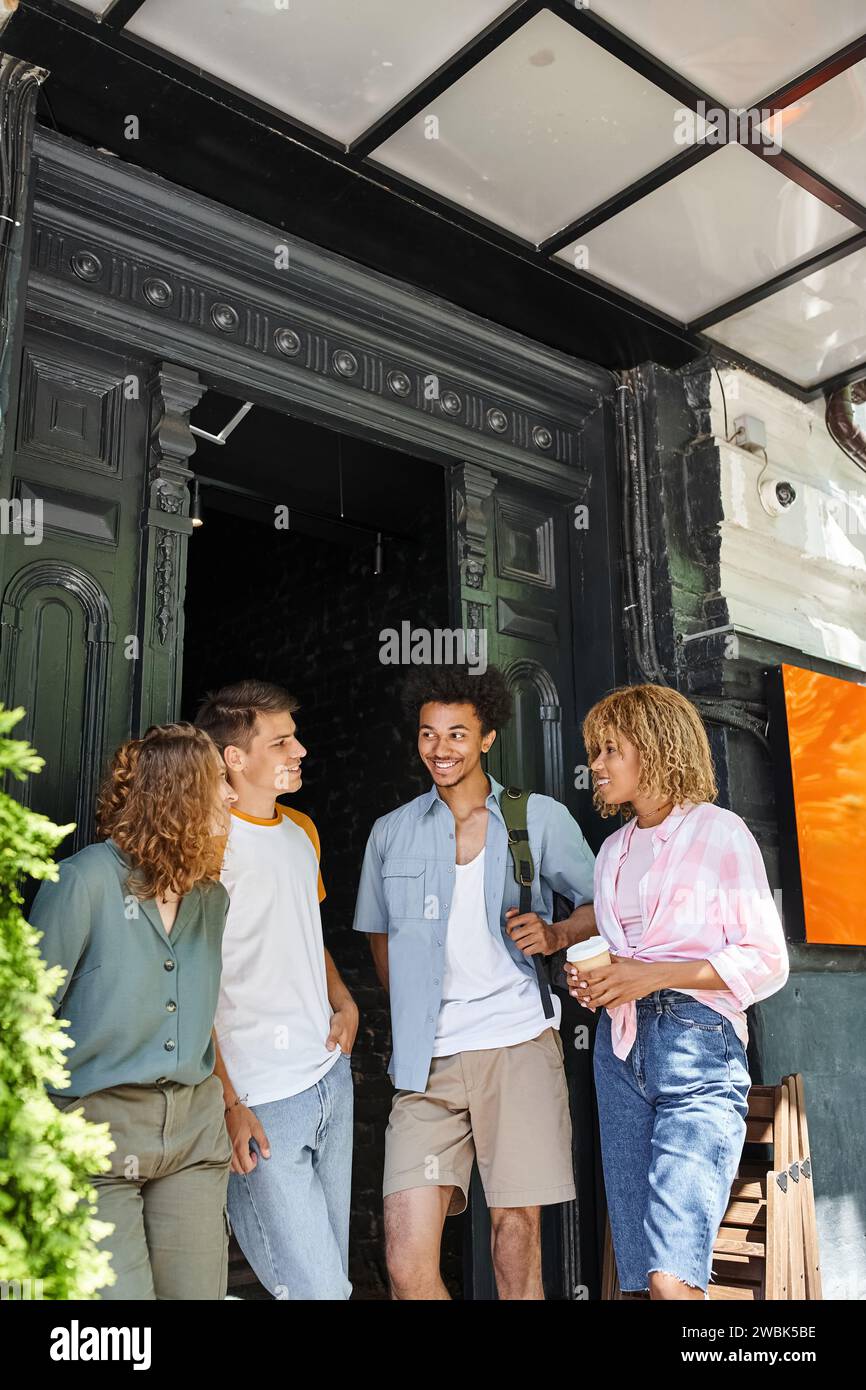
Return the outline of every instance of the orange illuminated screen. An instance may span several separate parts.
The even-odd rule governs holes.
[[[807,942],[866,945],[866,687],[799,668],[782,665]]]

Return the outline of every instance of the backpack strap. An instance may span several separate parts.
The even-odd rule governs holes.
[[[500,799],[500,807],[508,834],[508,842],[515,878],[519,888],[519,913],[524,914],[531,912],[531,892],[535,874],[534,862],[531,851],[527,826],[529,793],[513,786],[505,788]],[[554,1018],[554,1010],[548,982],[545,975],[544,958],[535,954],[532,958],[534,964],[545,1018]]]

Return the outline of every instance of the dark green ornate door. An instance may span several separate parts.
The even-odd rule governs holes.
[[[2,496],[20,502],[22,518],[30,518],[29,532],[12,530],[2,542],[2,626],[0,630],[0,698],[8,706],[22,706],[27,714],[18,729],[47,761],[42,773],[28,780],[16,794],[60,823],[76,822],[77,830],[60,848],[63,855],[92,839],[94,798],[108,752],[129,732],[136,652],[140,501],[145,443],[144,403],[136,389],[139,364],[119,355],[31,324],[24,337],[15,441],[9,441],[2,471]]]
[[[564,802],[585,823],[586,799],[577,792],[585,781],[578,768],[583,759],[577,716],[585,697],[576,677],[576,655],[580,646],[578,632],[588,556],[585,499],[576,483],[573,492],[535,487],[466,463],[451,470],[452,546],[460,624],[474,633],[474,649],[503,670],[515,699],[512,724],[497,738],[489,758],[489,771],[501,782],[544,793]],[[579,1200],[543,1209],[542,1247],[545,1290],[548,1298],[586,1298],[595,1279],[593,1220],[582,1234]],[[575,1171],[579,1186],[587,1186],[587,1218],[594,1215],[595,1151],[588,1034],[574,1002],[562,991],[562,1029],[575,1142]],[[490,1253],[490,1221],[476,1169],[473,1178],[465,1277],[466,1297],[490,1300],[496,1296]],[[570,1050],[572,1037],[588,1045]],[[560,915],[565,916],[571,908],[563,902]]]
[[[14,440],[8,440],[0,480],[0,497],[11,500],[9,526],[0,546],[0,701],[27,711],[19,729],[45,759],[45,769],[15,790],[15,795],[61,824],[75,822],[76,830],[59,849],[62,857],[92,840],[95,796],[111,751],[133,732],[177,716],[183,640],[183,601],[189,519],[186,463],[195,446],[187,416],[204,391],[195,372],[119,354],[35,320],[25,328]]]

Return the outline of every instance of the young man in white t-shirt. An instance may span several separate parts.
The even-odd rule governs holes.
[[[406,704],[417,722],[418,753],[432,782],[427,792],[377,820],[371,832],[360,879],[354,928],[369,935],[375,966],[390,999],[395,1094],[385,1140],[384,1217],[387,1267],[395,1300],[438,1300],[450,1297],[440,1273],[440,1242],[446,1216],[465,1210],[475,1158],[491,1219],[493,1263],[499,1298],[511,1300],[542,1299],[541,1208],[575,1199],[571,1124],[560,1034],[561,1003],[536,972],[533,956],[548,956],[594,933],[593,856],[567,807],[543,793],[529,796],[525,832],[534,865],[530,911],[521,913],[502,801],[509,793],[485,771],[482,760],[511,715],[512,697],[503,674],[493,665],[480,674],[465,666],[416,667],[406,683]],[[555,893],[574,904],[570,916],[554,923]]]
[[[277,1298],[296,1300],[340,1300],[349,1298],[348,1249],[352,1146],[353,1092],[349,1059],[358,1026],[358,1011],[323,942],[319,905],[325,894],[319,867],[319,837],[310,817],[275,802],[278,792],[295,793],[302,785],[301,763],[307,752],[299,741],[293,715],[298,703],[277,685],[249,679],[224,688],[206,699],[196,719],[221,749],[236,798],[221,878],[231,898],[224,936],[221,986],[215,1021],[216,1073],[223,1083],[227,1128],[234,1147],[227,1205],[234,1235],[261,1283]]]

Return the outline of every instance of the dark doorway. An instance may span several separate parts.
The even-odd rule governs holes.
[[[352,1062],[357,1088],[350,1270],[356,1298],[387,1297],[381,1225],[381,1184],[385,1129],[393,1089],[385,1071],[391,1046],[387,1001],[373,971],[367,940],[351,932],[357,879],[367,836],[374,819],[427,787],[399,700],[403,669],[380,663],[381,632],[407,621],[417,629],[449,626],[445,482],[441,467],[254,406],[220,446],[199,438],[194,459],[203,522],[189,539],[182,714],[191,719],[204,692],[248,675],[279,682],[298,696],[298,732],[307,749],[303,789],[291,803],[311,816],[319,828],[326,895],[322,908],[326,942],[361,1009],[361,1026]],[[195,413],[192,424],[217,435],[243,403],[211,393]],[[462,1218],[448,1222],[444,1266],[453,1295],[461,1296]],[[266,1296],[242,1260],[233,1260],[230,1287],[243,1298]]]

